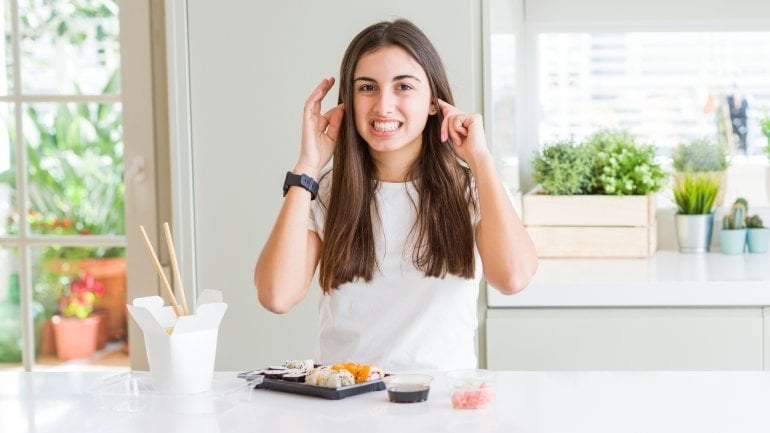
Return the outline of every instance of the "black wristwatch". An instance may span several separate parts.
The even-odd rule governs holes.
[[[319,185],[313,178],[304,174],[298,175],[288,171],[285,180],[283,187],[283,196],[285,197],[290,187],[295,186],[299,186],[311,193],[311,200],[315,200],[318,193]]]

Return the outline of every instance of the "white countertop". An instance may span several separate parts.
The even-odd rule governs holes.
[[[664,250],[647,259],[541,259],[534,279],[525,290],[514,296],[504,296],[490,286],[488,293],[488,306],[493,307],[589,307],[698,306],[761,306],[770,305],[770,254],[727,255],[719,253],[697,254],[681,254],[674,251]]]
[[[127,398],[102,401],[90,391],[111,373],[33,373],[1,372],[0,377],[0,431],[19,433],[85,433],[140,432],[144,433],[295,432],[373,433],[380,432],[545,432],[572,433],[633,432],[764,433],[770,431],[770,373],[760,372],[498,372],[497,392],[493,407],[480,410],[457,410],[452,408],[443,375],[436,372],[428,402],[411,404],[389,403],[385,390],[334,401],[264,390],[241,389],[222,398],[207,393],[196,397],[175,397],[145,405]],[[238,387],[240,379],[234,379],[235,373],[217,373],[217,386]]]

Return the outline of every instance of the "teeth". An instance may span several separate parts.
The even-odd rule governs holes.
[[[373,124],[375,130],[384,132],[396,130],[399,126],[400,122],[396,121],[374,121]]]

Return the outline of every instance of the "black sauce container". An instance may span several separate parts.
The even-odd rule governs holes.
[[[414,403],[427,401],[430,389],[430,384],[433,378],[432,376],[421,374],[403,374],[389,376],[385,378],[389,400],[395,403]]]

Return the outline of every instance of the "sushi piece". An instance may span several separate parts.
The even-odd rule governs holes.
[[[361,383],[373,380],[378,380],[384,378],[384,372],[379,367],[368,365],[359,364],[352,362],[345,363],[332,365],[332,369],[337,370],[347,370],[355,377],[355,383]]]
[[[306,373],[304,372],[293,372],[285,374],[280,378],[287,381],[303,383],[305,381]]]
[[[353,375],[349,371],[344,369],[340,370],[336,370],[331,367],[323,367],[315,368],[309,372],[305,378],[305,383],[330,388],[337,388],[352,385],[356,383]]]
[[[297,369],[301,370],[308,371],[314,368],[314,362],[311,358],[307,360],[288,360],[284,362],[284,368],[291,369]]]

